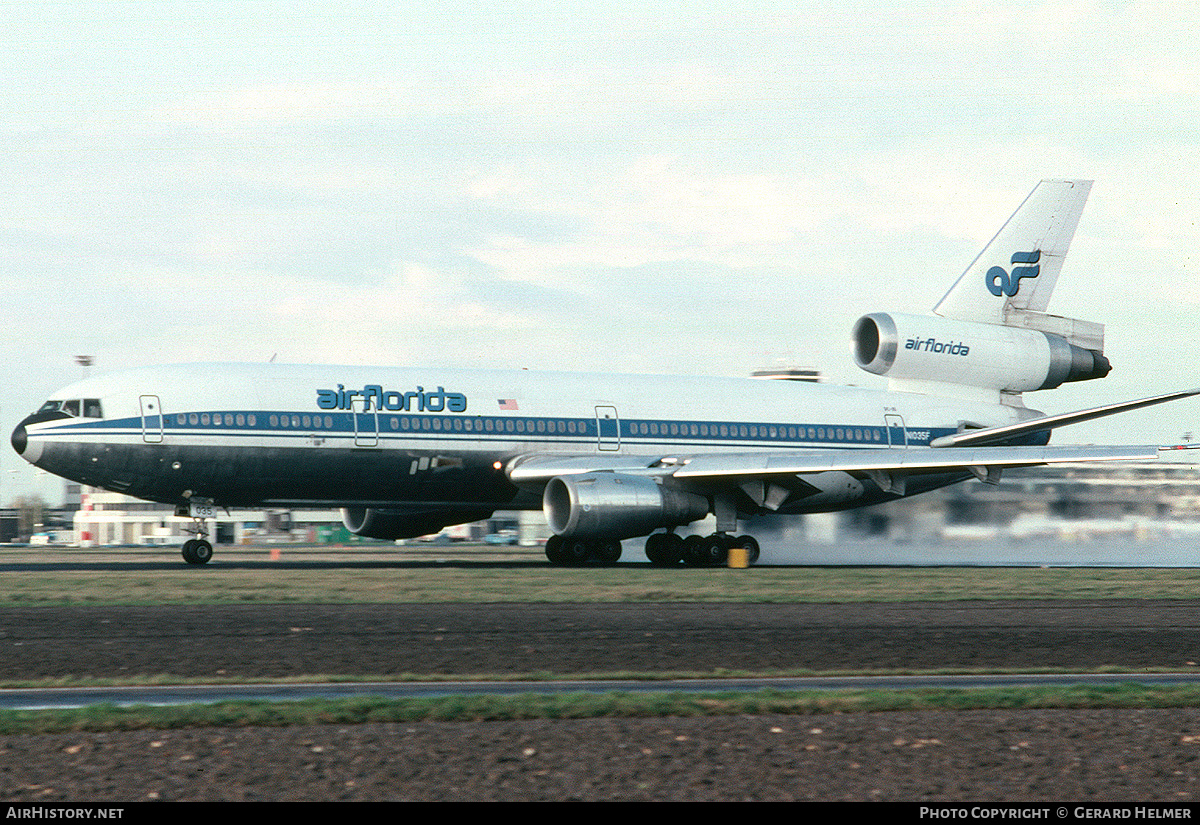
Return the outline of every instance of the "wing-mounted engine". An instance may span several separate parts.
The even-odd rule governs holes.
[[[546,484],[542,506],[551,530],[558,536],[593,538],[599,537],[622,539],[645,535],[660,527],[673,527],[690,523],[708,515],[710,507],[707,497],[666,487],[649,477],[603,472],[556,476]]]
[[[397,507],[384,509],[364,508],[342,508],[343,525],[353,534],[365,537],[386,540],[395,540],[437,533],[445,527],[490,518],[494,508],[467,508]]]
[[[1112,367],[1102,352],[1102,327],[1062,318],[1059,327],[1080,343],[1098,343],[1098,348],[1077,345],[1063,335],[1037,329],[926,316],[874,312],[857,320],[852,335],[853,352],[857,365],[866,371],[888,377],[895,389],[923,389],[926,384],[956,385],[1012,393],[1055,388],[1065,383],[1105,377]]]

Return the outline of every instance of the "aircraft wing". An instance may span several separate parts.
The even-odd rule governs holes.
[[[813,473],[830,471],[857,472],[938,472],[993,468],[1022,467],[1071,462],[1148,460],[1158,458],[1158,446],[1125,447],[986,447],[947,449],[919,448],[893,449],[848,449],[784,451],[738,454],[713,454],[697,456],[670,474],[674,478],[685,479]]]
[[[1019,436],[1107,416],[1200,394],[1200,389],[1191,389],[1067,413],[1045,416],[1014,424],[982,429],[968,429],[955,434],[934,439],[930,446],[938,448],[989,444]]]
[[[934,439],[928,447],[768,449],[741,452],[650,455],[537,455],[518,457],[506,469],[513,484],[544,484],[554,477],[595,472],[612,472],[674,479],[683,483],[711,484],[725,480],[738,484],[754,478],[840,471],[868,476],[886,490],[902,490],[904,476],[921,473],[970,472],[985,481],[996,482],[1002,469],[1060,463],[1149,460],[1158,458],[1159,446],[1042,446],[996,445],[1001,441],[1199,394],[1198,388],[1073,412],[1046,416],[999,427],[972,429]]]
[[[904,475],[908,473],[970,471],[983,477],[992,470],[1072,462],[1151,460],[1158,458],[1159,446],[1004,446],[941,448],[920,447],[875,449],[846,448],[754,451],[735,453],[708,453],[662,456],[530,456],[515,462],[508,470],[509,479],[518,484],[544,483],[557,476],[593,472],[612,472],[667,477],[683,481],[710,481],[837,471],[868,474],[884,473]]]

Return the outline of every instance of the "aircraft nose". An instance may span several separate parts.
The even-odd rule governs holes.
[[[19,454],[24,453],[28,443],[27,433],[24,420],[14,430],[11,437],[11,443],[15,451]]]
[[[13,449],[27,461],[36,464],[40,460],[43,446],[40,440],[36,438],[30,440],[26,426],[41,420],[35,415],[27,417],[19,423],[13,432],[10,439]]]

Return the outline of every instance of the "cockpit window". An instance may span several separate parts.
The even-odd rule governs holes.
[[[103,418],[102,406],[99,399],[72,399],[68,400],[47,400],[37,413],[62,412],[74,417],[82,416],[88,418]]]

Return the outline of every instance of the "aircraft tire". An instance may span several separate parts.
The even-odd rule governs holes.
[[[195,565],[202,565],[211,560],[213,553],[212,545],[208,541],[201,539],[193,539],[185,542],[182,548],[182,556],[187,563]]]
[[[682,546],[682,560],[686,565],[696,567],[704,566],[705,562],[704,557],[704,538],[697,535],[690,535],[683,539]]]
[[[595,543],[595,557],[599,563],[607,565],[616,563],[621,557],[622,549],[621,542],[616,539],[604,539]]]
[[[702,565],[707,566],[718,566],[726,563],[728,558],[728,552],[731,542],[728,537],[723,535],[714,534],[702,539],[701,550]]]
[[[193,550],[193,554],[196,564],[205,564],[212,559],[213,551],[213,546],[206,540],[201,539],[197,541]]]
[[[683,558],[683,538],[673,532],[664,534],[665,536],[662,553],[663,563],[669,566],[675,566],[680,564]]]
[[[661,566],[668,564],[667,533],[655,533],[647,537],[645,545],[645,554],[652,565]]]
[[[545,551],[548,560],[555,565],[560,565],[565,563],[565,558],[563,554],[563,547],[564,541],[561,536],[553,535],[546,540]]]
[[[659,561],[662,542],[657,536],[665,534],[652,534],[646,537],[645,546],[645,554],[647,558],[653,565],[658,565],[662,563]]]
[[[751,565],[755,564],[758,560],[760,556],[760,549],[757,540],[747,534],[736,538],[731,547],[738,547],[746,550],[747,554],[747,563]]]
[[[564,563],[570,565],[579,565],[584,564],[592,557],[593,551],[593,547],[592,543],[580,538],[568,538],[564,540],[562,552]]]

